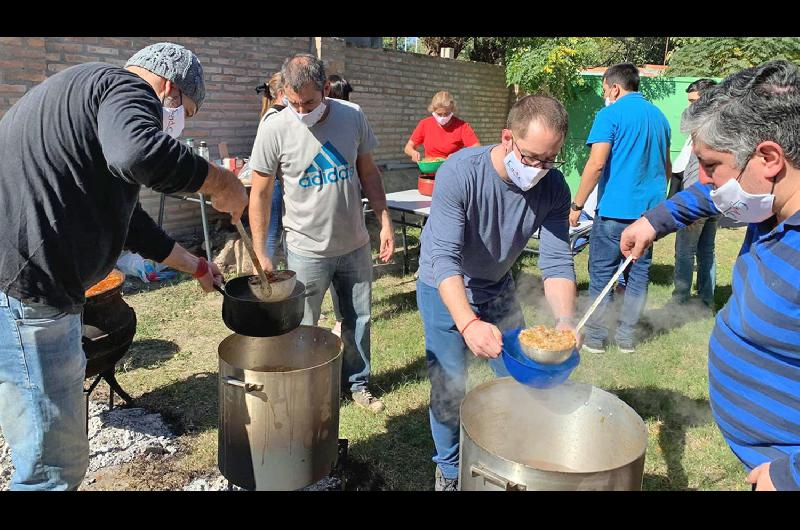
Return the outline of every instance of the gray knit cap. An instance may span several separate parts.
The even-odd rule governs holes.
[[[182,92],[194,100],[199,110],[205,97],[205,89],[203,75],[203,69],[196,55],[185,47],[173,43],[164,42],[151,45],[135,53],[124,66],[139,66],[176,84]]]

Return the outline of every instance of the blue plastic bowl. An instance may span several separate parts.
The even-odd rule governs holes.
[[[518,338],[521,328],[517,328],[503,333],[503,349],[501,354],[505,366],[511,376],[518,382],[531,387],[542,389],[554,387],[566,381],[580,361],[580,356],[576,348],[568,359],[559,364],[540,364],[524,355],[520,348]]]

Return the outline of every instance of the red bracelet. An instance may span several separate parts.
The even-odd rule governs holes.
[[[468,322],[460,332],[461,335],[463,336],[464,333],[470,325],[476,321],[482,320],[479,318],[481,317],[475,317],[475,318]]]
[[[195,271],[192,275],[196,280],[204,276],[208,273],[209,269],[208,263],[206,258],[200,257],[198,261],[197,269]]]

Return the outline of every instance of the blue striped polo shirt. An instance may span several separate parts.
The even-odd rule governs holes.
[[[775,217],[748,226],[746,237],[734,266],[731,297],[717,316],[709,344],[709,397],[714,418],[729,446],[748,470],[770,461],[770,477],[778,490],[800,490],[800,211],[792,216],[778,225]],[[643,214],[656,230],[659,237],[685,227],[698,219],[719,214],[710,197],[711,186],[697,183]]]

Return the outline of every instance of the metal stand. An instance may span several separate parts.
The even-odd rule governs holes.
[[[86,425],[86,431],[88,435],[89,405],[90,397],[93,392],[101,380],[105,380],[109,386],[109,410],[113,410],[114,406],[114,394],[117,394],[129,405],[133,403],[133,398],[122,389],[115,377],[114,368],[112,368],[96,376],[94,380],[90,385],[88,389],[84,389],[85,401]]]
[[[212,251],[210,241],[209,229],[206,208],[206,202],[205,198],[203,194],[198,194],[201,213],[201,219],[204,236],[206,253],[207,259],[210,263],[212,260]]]
[[[345,490],[345,482],[344,473],[348,455],[349,442],[348,439],[338,439],[338,455],[337,462],[334,468],[334,473],[338,475],[342,485],[342,490]]]
[[[212,261],[211,252],[211,245],[209,231],[208,218],[206,206],[211,204],[209,203],[203,194],[197,194],[199,198],[190,197],[181,195],[169,194],[161,194],[158,217],[158,222],[159,226],[163,226],[163,221],[165,209],[165,200],[167,197],[180,200],[199,203],[201,214],[201,221],[205,244],[207,260]]]

